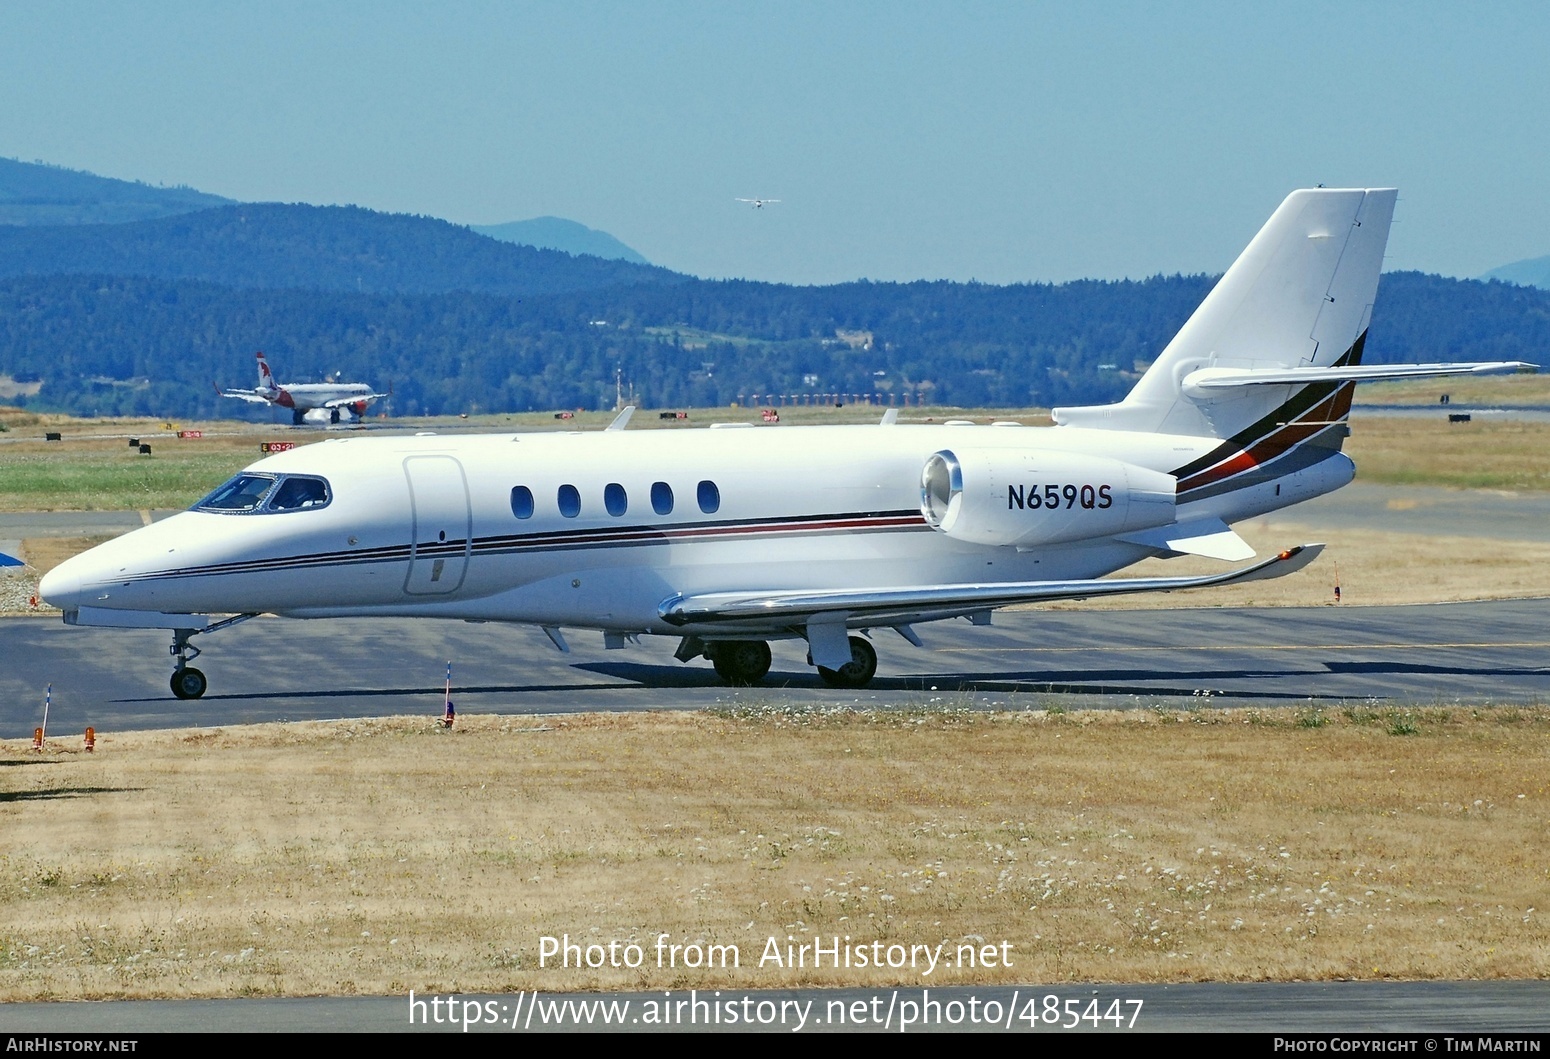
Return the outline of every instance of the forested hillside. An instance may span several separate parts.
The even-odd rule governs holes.
[[[62,225],[126,223],[227,205],[230,200],[186,187],[156,187],[144,183],[112,179],[50,165],[0,158],[0,225]]]
[[[997,286],[946,283],[854,284],[817,288],[692,280],[516,298],[461,292],[430,295],[236,289],[198,282],[115,277],[56,276],[0,280],[0,373],[44,383],[29,405],[82,412],[169,415],[249,414],[247,406],[217,398],[210,383],[249,387],[252,351],[264,349],[285,381],[312,381],[332,372],[394,390],[390,412],[408,414],[603,406],[612,404],[616,365],[647,406],[714,405],[775,393],[908,394],[947,404],[1041,406],[1114,400],[1130,388],[1137,364],[1155,356],[1212,285],[1209,277],[1160,277],[1138,282]],[[1490,359],[1541,360],[1550,344],[1550,291],[1397,272],[1383,277],[1367,352],[1369,362]]]
[[[609,259],[617,259],[643,265],[651,263],[646,258],[611,235],[564,218],[547,216],[493,225],[470,225],[473,231],[501,241]]]

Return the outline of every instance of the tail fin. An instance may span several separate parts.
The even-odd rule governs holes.
[[[1127,396],[1119,404],[1055,410],[1057,424],[1230,439],[1273,415],[1283,421],[1295,417],[1311,424],[1310,411],[1325,423],[1346,418],[1354,382],[1327,381],[1306,385],[1256,385],[1204,389],[1184,386],[1186,377],[1203,369],[1263,370],[1354,366],[1360,361],[1397,193],[1394,189],[1304,189],[1290,194]]]
[[[264,354],[260,351],[256,355],[258,371],[258,382],[257,389],[261,391],[276,391],[278,387]]]

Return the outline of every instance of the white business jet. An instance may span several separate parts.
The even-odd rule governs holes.
[[[369,384],[331,382],[281,385],[277,383],[262,351],[256,353],[258,384],[254,390],[216,388],[220,395],[259,404],[271,405],[291,409],[293,425],[299,426],[310,421],[337,424],[345,417],[358,419],[363,416],[370,403],[390,395],[376,392]]]
[[[1317,189],[1292,193],[1121,403],[1056,411],[1053,429],[950,425],[821,427],[749,426],[744,429],[351,438],[327,441],[260,460],[182,513],[94,548],[49,572],[40,591],[73,625],[172,629],[173,693],[195,699],[208,687],[189,639],[267,612],[294,618],[413,616],[536,624],[564,651],[564,628],[599,630],[608,649],[645,634],[679,637],[678,659],[708,658],[730,684],[752,684],[769,671],[771,639],[803,638],[822,679],[841,688],[867,685],[877,665],[867,633],[890,628],[918,646],[917,624],[955,617],[985,625],[995,608],[1022,603],[1229,584],[1281,576],[1306,566],[1321,547],[1307,544],[1212,576],[1105,578],[1142,558],[1190,553],[1241,562],[1255,554],[1229,525],[1339,488],[1354,477],[1354,463],[1341,452],[1355,382],[1530,367],[1516,363],[1365,366],[1360,364],[1396,192]]]
[[[782,200],[772,199],[737,198],[736,201],[750,205],[753,209],[761,209],[770,204],[777,204]]]

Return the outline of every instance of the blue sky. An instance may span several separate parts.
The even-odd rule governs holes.
[[[480,224],[558,214],[610,232],[658,263],[690,273],[806,283],[937,278],[1004,283],[1222,270],[1290,189],[1314,184],[1400,187],[1401,196],[1386,267],[1468,276],[1550,251],[1550,4],[883,3],[96,3],[0,6],[0,155],[204,190],[246,200],[346,203]],[[761,212],[736,204],[737,196],[782,199]]]

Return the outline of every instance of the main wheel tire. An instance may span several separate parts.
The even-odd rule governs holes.
[[[849,636],[852,660],[838,669],[831,669],[821,666],[816,667],[820,678],[827,684],[833,687],[847,689],[857,689],[866,687],[874,677],[877,666],[877,657],[874,649],[867,639],[857,636]]]
[[[720,641],[713,646],[712,661],[716,672],[727,683],[734,686],[750,686],[759,682],[770,670],[772,659],[770,648],[765,641]]]
[[[187,700],[201,698],[208,688],[208,682],[204,674],[196,668],[185,667],[174,672],[170,680],[171,691],[178,699]]]

